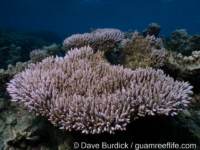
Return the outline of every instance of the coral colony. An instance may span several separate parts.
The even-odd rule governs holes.
[[[43,51],[39,49],[40,50],[34,50],[30,52],[30,56],[31,60],[32,63],[41,62],[45,57],[45,55]]]
[[[116,130],[126,130],[127,125],[131,119],[136,119],[140,117],[159,115],[177,115],[177,112],[188,106],[190,102],[190,94],[192,94],[192,86],[187,82],[174,81],[174,79],[165,75],[163,71],[157,68],[163,65],[163,61],[165,56],[162,47],[162,41],[153,35],[144,37],[139,36],[137,32],[134,33],[131,39],[125,39],[124,35],[120,30],[114,29],[99,29],[89,33],[72,35],[72,36],[64,40],[63,45],[71,49],[64,57],[48,57],[39,62],[29,65],[28,69],[14,76],[8,85],[7,90],[12,98],[12,102],[22,103],[30,109],[35,111],[37,115],[46,116],[51,123],[55,126],[59,126],[63,130],[79,130],[83,133],[88,134],[98,134],[104,132],[108,132],[113,135]],[[103,54],[105,49],[115,47],[113,46],[121,43],[124,50],[124,57],[119,65],[111,65],[105,61]],[[34,53],[39,56],[40,51],[35,51]]]

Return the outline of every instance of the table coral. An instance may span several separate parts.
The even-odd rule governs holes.
[[[109,132],[110,134],[114,134],[116,130],[126,130],[127,123],[130,123],[131,118],[135,119],[149,115],[177,115],[177,111],[180,111],[187,106],[191,99],[189,95],[193,93],[188,82],[179,82],[170,77],[165,75],[163,71],[158,69],[157,71],[151,68],[142,69],[140,68],[133,71],[129,69],[125,69],[121,66],[111,66],[103,61],[101,52],[94,53],[94,51],[89,47],[83,47],[83,48],[71,50],[64,58],[60,57],[49,57],[37,64],[31,64],[28,69],[14,76],[8,85],[7,91],[9,92],[13,102],[22,103],[26,105],[30,110],[34,110],[36,114],[48,117],[48,120],[55,126],[60,126],[60,129],[65,130],[79,130],[86,134],[90,133],[95,134],[105,132]]]

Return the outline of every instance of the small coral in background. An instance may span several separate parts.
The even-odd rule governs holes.
[[[183,55],[182,53],[174,52],[168,52],[166,59],[165,64],[169,69],[180,76],[193,76],[193,79],[196,76],[200,75],[200,51],[196,51],[198,50],[194,51],[193,51],[191,55],[187,56]]]
[[[124,39],[124,35],[120,30],[116,29],[97,29],[92,32],[92,42],[90,46],[96,51],[98,50],[102,51],[108,49],[112,49],[120,42]]]
[[[163,62],[165,57],[164,52],[161,48],[162,48],[163,44],[161,39],[159,38],[155,38],[155,36],[149,36],[149,35],[144,38],[144,37],[139,35],[139,32],[135,31],[131,39],[124,39],[121,43],[123,49],[124,55],[121,60],[121,62],[120,64],[124,65],[125,68],[130,68],[134,70],[135,69],[139,67],[145,68],[146,66],[150,66],[156,68],[157,68],[163,65]],[[157,47],[161,49],[161,50],[158,50],[156,49]]]
[[[49,57],[37,64],[30,64],[28,69],[14,76],[8,85],[7,91],[10,93],[13,102],[22,103],[26,105],[31,110],[35,110],[37,115],[46,116],[51,123],[56,126],[60,126],[60,129],[72,131],[72,129],[81,131],[86,134],[90,133],[93,134],[107,132],[114,134],[116,130],[126,130],[126,125],[130,122],[131,116],[135,119],[149,115],[177,115],[177,111],[181,110],[188,105],[190,99],[189,94],[194,93],[191,91],[192,87],[186,82],[179,82],[170,77],[165,75],[162,70],[155,70],[151,68],[140,69],[140,68],[133,71],[129,69],[125,69],[121,66],[112,66],[104,62],[102,56],[101,52],[94,53],[94,51],[89,47],[82,47],[84,48],[70,50],[64,58],[60,57]]]
[[[64,40],[63,45],[64,46],[70,49],[73,48],[79,48],[84,46],[88,46],[89,45],[95,51],[101,50],[99,51],[101,51],[113,48],[122,40],[123,40],[124,36],[124,35],[120,30],[116,29],[108,28],[104,28],[106,29],[101,29],[93,30],[92,33],[76,34],[69,37]]]
[[[43,51],[39,49],[38,50],[34,50],[30,52],[30,56],[31,60],[32,63],[41,62],[45,57],[45,55]]]
[[[127,39],[131,39],[134,33],[131,28],[130,30],[129,30],[126,32],[124,32],[124,38]]]
[[[92,40],[91,34],[87,33],[83,33],[85,34],[75,34],[67,38],[63,41],[63,46],[69,49],[74,48],[78,48],[83,47],[90,44]]]
[[[147,29],[143,30],[142,35],[145,37],[148,35],[152,36],[153,35],[156,37],[158,37],[159,34],[161,29],[161,26],[156,23],[153,23],[149,24],[149,29]]]
[[[52,56],[56,56],[58,54],[59,50],[59,45],[58,45],[54,43],[52,45],[48,46],[44,46],[40,49],[44,52],[45,56],[45,57]]]

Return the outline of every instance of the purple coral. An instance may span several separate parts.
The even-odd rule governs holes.
[[[124,35],[120,30],[116,29],[108,28],[104,28],[106,29],[98,29],[93,31],[92,33],[94,38],[93,37],[93,41],[101,43],[101,41],[103,42],[111,40],[117,42],[119,42],[123,40],[124,39]]]
[[[37,64],[31,64],[28,69],[14,76],[14,77],[8,84],[7,91],[9,92],[13,102],[23,103],[31,110],[35,110],[37,115],[46,116],[51,123],[56,126],[60,126],[60,129],[72,131],[72,129],[81,131],[86,134],[90,133],[93,134],[107,132],[114,134],[116,130],[126,130],[127,123],[130,123],[130,118],[132,117],[136,119],[141,116],[161,114],[170,115],[176,115],[177,110],[180,110],[189,103],[190,98],[187,94],[192,94],[191,87],[188,82],[174,82],[173,78],[171,78],[165,75],[162,70],[154,70],[151,68],[142,69],[140,68],[134,71],[125,69],[121,66],[112,66],[104,62],[102,58],[102,54],[98,51],[95,55],[93,51],[90,47],[82,47],[84,48],[70,50],[64,58],[60,57],[49,57]]]
[[[92,40],[92,38],[91,34],[87,33],[83,34],[75,34],[67,38],[63,41],[63,46],[64,46],[71,49],[72,48],[79,48],[90,44]]]
[[[116,44],[120,42],[124,37],[124,35],[120,30],[116,29],[108,28],[104,28],[106,29],[98,29],[93,31],[92,33],[76,34],[69,37],[64,40],[63,45],[64,46],[70,49],[73,48],[79,48],[84,46],[88,46],[88,45],[93,48],[93,50],[97,51],[100,50],[104,50],[108,48],[108,47],[112,47],[116,46]]]

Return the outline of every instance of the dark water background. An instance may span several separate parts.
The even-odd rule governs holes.
[[[177,29],[187,29],[189,34],[195,34],[199,32],[200,28],[200,0],[0,0],[0,27],[7,28],[27,29],[38,30],[50,30],[59,33],[63,37],[69,36],[76,33],[90,32],[90,28],[116,28],[125,31],[131,29],[135,30],[136,28],[140,32],[148,27],[149,23],[155,22],[162,26],[162,29],[159,35],[170,36],[171,32]]]

